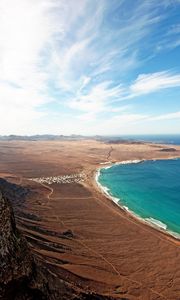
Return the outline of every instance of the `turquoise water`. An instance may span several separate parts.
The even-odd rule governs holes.
[[[132,163],[115,165],[110,168],[105,169],[101,169],[98,180],[101,185],[109,189],[109,194],[119,199],[119,204],[126,207],[137,215],[158,226],[169,231],[180,234],[180,159],[173,159],[169,160],[144,161],[139,163]]]

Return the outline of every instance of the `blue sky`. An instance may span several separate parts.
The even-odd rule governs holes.
[[[180,133],[180,0],[166,0],[162,1],[152,0],[53,0],[0,0],[0,134],[42,134],[46,133],[59,134],[107,134],[120,135],[124,134],[167,133]]]

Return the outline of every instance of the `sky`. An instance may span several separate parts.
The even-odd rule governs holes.
[[[0,135],[17,134],[23,135],[46,134],[120,135],[127,134],[162,134],[180,133],[180,0],[77,0],[0,0]]]

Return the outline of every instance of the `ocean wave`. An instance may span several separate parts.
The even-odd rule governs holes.
[[[123,206],[124,209],[129,212],[130,211],[128,207],[127,206]]]
[[[144,159],[140,160],[128,160],[115,163],[117,165],[133,164],[136,164],[141,163],[145,161]]]
[[[162,222],[161,221],[150,217],[151,218],[145,218],[145,219],[147,222],[152,224],[164,230],[167,230],[167,225]]]
[[[101,183],[100,185],[99,179],[98,181],[100,174],[100,170],[102,169],[98,169],[96,173],[95,178],[97,184],[101,191],[106,195],[114,202],[115,202],[117,205],[120,199],[112,196],[110,193],[110,189],[105,186],[104,187]]]
[[[113,201],[114,202],[118,205],[119,205],[118,202],[119,204],[120,199],[116,197],[114,197],[108,193],[108,194]]]
[[[104,170],[103,169],[105,170],[117,165],[121,165],[132,164],[136,164],[141,163],[147,160],[143,159],[140,159],[142,160],[129,160],[123,161],[112,163],[108,162],[102,163],[100,163],[101,165],[110,164],[110,165],[102,167],[101,167],[97,170],[98,176],[98,178],[100,174],[100,170]]]
[[[110,194],[110,189],[106,187],[101,185],[100,183],[99,185],[103,193],[109,197],[107,198],[109,198],[115,203],[118,205],[118,202],[121,200],[119,198],[115,197]]]
[[[147,219],[142,219],[144,220],[149,224],[152,226],[153,225],[157,228],[162,229],[160,230],[166,231],[166,233],[174,237],[175,239],[180,240],[180,233],[175,232],[168,229],[167,226],[167,225],[160,221],[153,218],[145,218]]]
[[[108,169],[112,167],[114,165],[110,165],[108,166],[107,166],[101,169]]]
[[[100,175],[100,170],[102,169],[97,169],[95,175],[95,179],[98,185],[100,184],[98,180]]]
[[[110,189],[100,184],[99,179],[98,181],[100,174],[100,170],[102,169],[98,169],[96,172],[95,176],[95,180],[97,184],[103,192],[109,196],[110,196],[108,192],[109,190]]]
[[[109,195],[109,188],[108,188],[104,186],[102,186],[103,191],[107,194]]]
[[[175,238],[179,240],[180,240],[180,234],[169,230],[167,232]]]

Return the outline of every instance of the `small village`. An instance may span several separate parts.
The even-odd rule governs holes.
[[[61,184],[65,184],[76,183],[83,182],[85,180],[86,176],[84,173],[81,173],[77,174],[66,175],[56,176],[45,177],[35,178],[31,178],[30,180],[43,184],[46,184],[50,185],[54,183]]]

